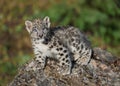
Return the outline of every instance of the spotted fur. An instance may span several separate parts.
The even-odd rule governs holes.
[[[75,64],[83,65],[87,65],[89,62],[91,57],[92,51],[92,49],[90,43],[87,39],[84,34],[81,33],[79,29],[76,28],[71,26],[65,27],[56,27],[50,28],[50,22],[49,17],[45,17],[43,20],[39,19],[35,19],[34,21],[27,21],[25,22],[26,28],[28,31],[31,37],[32,43],[33,48],[35,56],[36,56],[35,60],[39,61],[39,64],[40,62],[42,68],[44,68],[46,64],[46,59],[49,58],[54,58],[58,60],[60,65],[66,68],[64,71],[65,74],[70,74],[73,64],[72,62],[74,61],[77,63]]]

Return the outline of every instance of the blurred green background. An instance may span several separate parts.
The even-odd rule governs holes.
[[[31,44],[29,35],[25,28],[25,27],[24,23],[26,19],[31,20],[35,18],[45,18],[43,17],[48,16],[51,18],[52,26],[61,25],[72,25],[79,28],[87,34],[89,39],[91,40],[92,44],[93,47],[97,46],[107,50],[111,52],[115,55],[119,57],[120,55],[120,7],[119,9],[120,4],[119,4],[118,0],[28,0],[0,0],[0,86],[4,86],[12,80],[17,72],[17,68],[31,58],[34,57]]]

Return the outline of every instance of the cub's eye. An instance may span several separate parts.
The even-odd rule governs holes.
[[[37,32],[37,30],[35,29],[32,30],[35,32]]]

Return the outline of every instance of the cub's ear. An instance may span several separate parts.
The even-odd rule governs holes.
[[[26,20],[25,23],[26,28],[29,33],[32,31],[32,22],[28,20]]]
[[[43,20],[47,27],[48,28],[50,28],[50,19],[47,15]]]

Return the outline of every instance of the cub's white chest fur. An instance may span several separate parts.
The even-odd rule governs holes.
[[[41,43],[35,44],[35,46],[37,49],[36,48],[34,52],[40,51],[41,53],[42,51],[42,56],[43,56],[47,57],[45,56],[52,57],[53,57],[53,54],[48,46],[44,44]]]
[[[35,48],[36,46],[39,50],[40,51],[44,53],[48,51],[49,51],[49,47],[44,44],[40,43],[39,44],[35,44]]]
[[[49,48],[47,45],[40,43],[36,44],[35,43],[35,47],[38,48],[36,49],[43,53],[45,53],[51,50]]]

